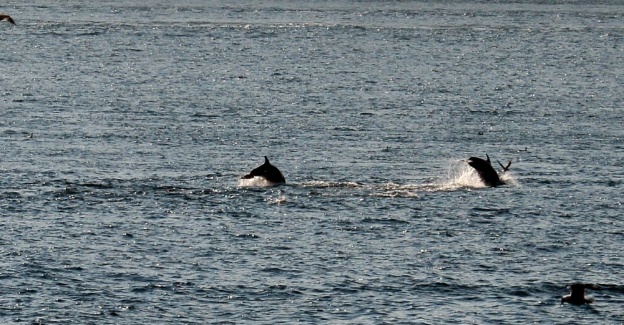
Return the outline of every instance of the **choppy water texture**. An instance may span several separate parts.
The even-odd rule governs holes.
[[[622,181],[623,147],[624,6],[620,2],[514,3],[431,1],[422,2],[270,1],[223,4],[219,1],[46,1],[4,1],[0,10],[13,16],[18,26],[1,22],[0,181],[0,322],[62,324],[236,323],[481,324],[624,324]],[[487,154],[495,161],[513,160],[506,187],[483,188],[464,160]],[[288,184],[275,187],[239,187],[239,177],[262,163],[265,155],[284,172]],[[597,300],[592,306],[559,305],[570,283],[577,281],[598,284],[602,289],[588,292]]]

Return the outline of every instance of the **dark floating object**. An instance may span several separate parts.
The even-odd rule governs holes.
[[[487,161],[477,157],[470,157],[467,161],[468,164],[476,170],[479,176],[486,186],[490,187],[494,187],[505,184],[500,178],[496,170],[492,167],[490,159],[486,153]],[[499,162],[497,161],[502,168],[503,173],[508,171],[512,163],[511,159],[507,165],[508,166],[504,166]]]
[[[6,21],[14,25],[16,25],[13,19],[8,15],[4,14],[0,14],[0,21]]]
[[[594,303],[594,299],[590,297],[589,298],[585,296],[585,289],[588,288],[592,289],[596,289],[596,287],[592,285],[589,285],[581,283],[575,283],[570,286],[570,294],[562,297],[561,300],[561,306],[565,302],[575,305],[580,305]]]
[[[263,177],[266,181],[277,184],[281,183],[285,183],[285,178],[277,167],[271,165],[267,157],[265,155],[265,163],[259,167],[254,169],[248,174],[240,178],[243,179],[250,179],[256,177]]]

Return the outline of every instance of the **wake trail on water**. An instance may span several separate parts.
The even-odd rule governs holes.
[[[453,191],[465,189],[478,189],[487,187],[480,178],[476,171],[463,160],[456,160],[450,162],[445,176],[432,182],[417,184],[399,184],[391,182],[383,184],[363,184],[352,182],[311,181],[299,184],[303,187],[324,188],[348,188],[374,190],[383,191],[377,195],[381,196],[417,196],[415,192],[428,192]],[[506,172],[499,176],[506,184],[513,185],[518,185],[510,172]]]
[[[315,189],[349,189],[365,191],[365,195],[384,197],[418,197],[420,193],[448,192],[466,189],[481,189],[487,187],[480,178],[476,171],[463,160],[454,160],[450,162],[445,176],[434,181],[420,184],[399,184],[392,182],[381,184],[369,184],[345,181],[337,182],[317,180],[309,181],[293,185],[300,188]],[[240,179],[238,185],[241,187],[268,187],[276,185],[260,177],[255,177],[251,179]],[[509,185],[518,185],[510,171],[500,175],[501,180]],[[326,193],[328,196],[332,193]]]

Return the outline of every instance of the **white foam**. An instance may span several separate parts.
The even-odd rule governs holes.
[[[506,172],[501,175],[500,174],[500,178],[505,184],[510,185],[516,186],[520,185],[518,183],[513,176],[513,174],[509,172]]]
[[[474,168],[467,164],[465,160],[456,160],[450,162],[446,177],[436,182],[420,185],[420,190],[428,192],[447,191],[453,191],[463,189],[478,189],[487,187],[482,181]],[[506,172],[499,175],[502,181],[509,185],[517,185],[517,183],[510,172]]]
[[[277,184],[267,180],[263,177],[257,176],[254,177],[249,179],[239,179],[238,184],[239,187],[267,187],[274,186]]]
[[[474,169],[465,162],[465,160],[457,160],[451,162],[448,168],[446,177],[436,182],[422,185],[422,190],[431,192],[442,191],[452,191],[464,188],[481,188],[486,187]]]

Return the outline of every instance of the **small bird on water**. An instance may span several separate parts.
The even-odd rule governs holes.
[[[16,25],[13,19],[8,15],[4,14],[0,14],[0,21],[6,21],[14,25]]]
[[[594,299],[593,298],[585,296],[585,288],[589,288],[593,289],[594,286],[581,283],[575,283],[570,286],[570,294],[562,297],[561,300],[561,305],[565,302],[575,305],[580,305],[593,303]]]

